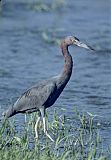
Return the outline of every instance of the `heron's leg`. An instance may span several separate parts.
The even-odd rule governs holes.
[[[38,117],[38,118],[35,125],[35,138],[39,139],[38,138],[39,135],[38,134],[38,128],[41,117],[40,111]]]
[[[54,141],[50,135],[49,135],[46,127],[47,127],[46,123],[45,112],[45,108],[44,107],[40,109],[41,114],[42,116],[44,129],[44,132],[49,139],[53,142],[54,142]]]
[[[25,124],[27,121],[27,115],[25,113]]]

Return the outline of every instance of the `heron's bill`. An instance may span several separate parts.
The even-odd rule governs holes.
[[[87,48],[85,49],[95,50],[93,48],[88,45],[86,45],[86,44],[79,41],[76,41],[75,44],[80,47]]]

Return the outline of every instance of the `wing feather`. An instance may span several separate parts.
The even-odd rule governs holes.
[[[35,86],[31,88],[22,94],[22,96],[15,102],[14,107],[13,105],[15,111],[18,112],[24,112],[29,110],[30,111],[36,109],[34,110],[38,110],[40,106],[42,106],[46,103],[47,103],[48,100],[51,99],[52,96],[54,95],[57,88],[56,85],[56,83],[52,82],[46,82],[48,83],[44,83],[37,86]]]

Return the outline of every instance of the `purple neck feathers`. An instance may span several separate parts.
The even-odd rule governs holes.
[[[68,46],[65,42],[64,44],[64,40],[61,44],[62,53],[64,57],[65,62],[64,67],[64,69],[62,75],[64,76],[69,80],[72,73],[73,63],[72,57],[69,52],[68,50]]]

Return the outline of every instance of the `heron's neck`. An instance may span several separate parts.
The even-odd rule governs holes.
[[[61,42],[62,55],[63,53],[65,63],[64,66],[64,68],[62,74],[63,78],[66,79],[67,83],[68,82],[70,78],[72,73],[73,63],[72,57],[69,52],[68,49],[68,45],[63,42],[62,44]]]

